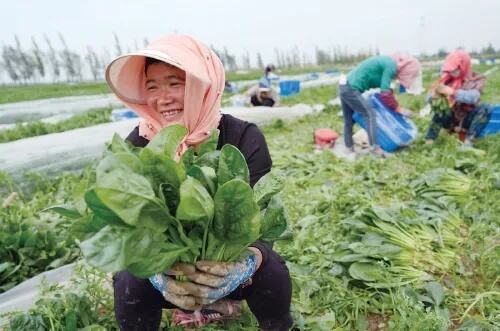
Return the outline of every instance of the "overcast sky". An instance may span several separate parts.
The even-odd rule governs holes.
[[[265,63],[273,60],[275,47],[287,49],[297,46],[303,51],[313,54],[315,46],[326,49],[338,44],[354,52],[359,49],[378,46],[381,52],[406,51],[411,53],[434,52],[441,47],[451,50],[462,45],[468,50],[479,49],[491,42],[495,48],[500,48],[500,1],[496,0],[380,0],[370,1],[350,0],[344,1],[322,0],[252,0],[248,1],[210,0],[144,0],[140,1],[110,0],[2,0],[0,11],[0,44],[14,44],[14,35],[18,35],[24,47],[30,46],[30,39],[33,35],[45,49],[42,39],[45,33],[59,48],[57,33],[62,33],[71,49],[83,52],[89,44],[98,51],[105,46],[114,54],[113,31],[117,34],[123,45],[133,48],[136,40],[142,47],[142,40],[146,37],[151,40],[160,35],[173,32],[191,34],[208,44],[220,48],[226,46],[231,52],[239,55],[247,51],[253,56],[258,50],[262,53]]]

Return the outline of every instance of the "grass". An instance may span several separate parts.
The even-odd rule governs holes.
[[[275,73],[279,75],[297,75],[307,73],[319,72],[323,72],[330,69],[347,70],[351,66],[341,65],[323,65],[319,66],[309,66],[293,68],[278,68]],[[232,81],[245,80],[255,80],[261,78],[263,75],[263,70],[257,70],[253,69],[248,71],[226,72],[226,80]]]
[[[282,97],[279,102],[283,105],[292,105],[300,103],[313,104],[319,103],[320,104],[326,104],[329,100],[334,99],[337,95],[337,84],[331,85],[323,86],[315,88],[302,89],[300,93],[287,97]]]
[[[500,68],[488,76],[486,82],[482,95],[481,100],[484,102],[492,104],[500,104]]]
[[[110,122],[110,118],[112,110],[109,106],[108,108],[102,108],[90,110],[82,114],[75,115],[70,118],[57,123],[45,123],[40,121],[36,121],[23,124],[16,124],[15,128],[0,131],[0,143],[4,143],[14,141],[20,139],[37,136],[67,131],[79,128],[87,127],[99,124]]]
[[[16,86],[8,85],[0,87],[0,104],[51,98],[71,96],[96,95],[97,94],[111,93],[111,91],[105,82],[79,82],[77,83],[64,83],[42,84],[22,85]],[[226,72],[226,79],[230,81],[247,80],[254,80],[263,77],[263,70],[251,70],[247,72]],[[334,66],[311,66],[302,68],[289,68],[279,69],[277,73],[280,75],[292,75],[313,72],[323,71]]]
[[[109,87],[103,82],[81,82],[79,83],[65,83],[43,84],[39,84],[15,86],[2,86],[0,89],[0,104],[51,98],[71,96],[96,95],[97,94],[111,93]]]

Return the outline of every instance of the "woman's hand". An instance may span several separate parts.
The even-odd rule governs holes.
[[[442,95],[448,96],[452,96],[454,93],[454,89],[450,87],[443,84],[439,84],[436,88],[436,92]]]
[[[251,254],[238,262],[232,263],[225,262],[199,261],[194,265],[182,263],[177,263],[167,272],[155,275],[149,278],[154,287],[161,292],[165,299],[178,307],[189,310],[195,310],[212,303],[228,295],[242,284],[249,281],[262,262],[262,255],[257,248],[250,247]],[[177,281],[172,276],[185,276],[191,281]]]
[[[261,263],[262,258],[259,251],[257,255],[252,249],[252,253],[240,261],[235,263],[206,261],[200,261],[196,262],[196,272],[186,276],[197,286],[204,288],[208,287],[209,291],[198,291],[197,300],[200,304],[205,305],[212,303],[228,295],[245,282],[249,282]]]
[[[403,116],[408,118],[413,117],[413,112],[411,110],[401,107],[399,107],[397,111]]]
[[[195,273],[195,268],[193,265],[182,263],[176,263],[172,268],[163,273],[157,274],[149,278],[150,281],[155,288],[162,294],[165,299],[180,308],[188,310],[195,310],[201,308],[201,306],[196,299],[196,295],[202,295],[200,291],[207,291],[208,293],[209,288],[203,288],[194,284],[191,282],[177,281],[173,276],[186,276],[189,274]]]

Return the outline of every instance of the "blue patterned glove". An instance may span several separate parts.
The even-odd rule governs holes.
[[[242,284],[249,281],[255,272],[257,267],[257,259],[255,255],[251,254],[239,262],[234,263],[205,261],[197,261],[196,266],[197,272],[187,275],[190,280],[204,288],[196,293],[198,303],[205,305],[212,303],[226,296],[238,288]],[[205,291],[206,286],[210,287],[208,291]]]
[[[195,267],[192,265],[180,263],[176,263],[170,270],[150,277],[149,280],[152,284],[163,296],[166,300],[183,309],[194,310],[201,308],[197,301],[196,297],[204,295],[211,289],[205,286],[200,286],[191,282],[176,281],[172,276],[184,276],[195,272]]]
[[[257,257],[252,253],[241,261],[237,263],[205,261],[198,261],[195,266],[187,264],[179,263],[175,264],[172,268],[164,273],[158,274],[148,278],[152,284],[163,296],[166,300],[183,309],[192,310],[198,309],[203,305],[208,305],[226,296],[232,292],[242,284],[250,280],[257,268]],[[172,276],[178,276],[182,275],[187,277],[191,281],[176,281]]]

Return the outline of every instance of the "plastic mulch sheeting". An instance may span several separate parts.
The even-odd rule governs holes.
[[[27,171],[43,172],[50,174],[56,173],[62,170],[69,170],[80,169],[97,157],[104,151],[105,143],[110,141],[114,133],[118,133],[122,137],[126,137],[138,123],[138,118],[131,119],[63,132],[23,139],[7,143],[0,144],[0,170],[6,171],[18,177]],[[260,124],[268,123],[278,119],[287,120],[297,118],[316,111],[317,107],[313,107],[309,105],[300,104],[292,107],[278,107],[274,108],[266,107],[233,107],[221,109],[223,113],[230,114],[240,119]]]
[[[4,293],[0,294],[0,315],[6,313],[20,310],[22,311],[29,310],[37,298],[39,293],[39,287],[43,279],[50,284],[63,284],[69,281],[73,273],[76,263],[72,263],[53,270],[47,271],[25,281]],[[0,327],[5,321],[0,320]]]
[[[5,104],[0,104],[0,124],[11,124],[19,122],[39,120],[50,117],[68,114],[72,115],[85,112],[91,109],[109,107],[121,107],[122,103],[112,94],[99,94],[101,95],[78,96],[45,99]]]

